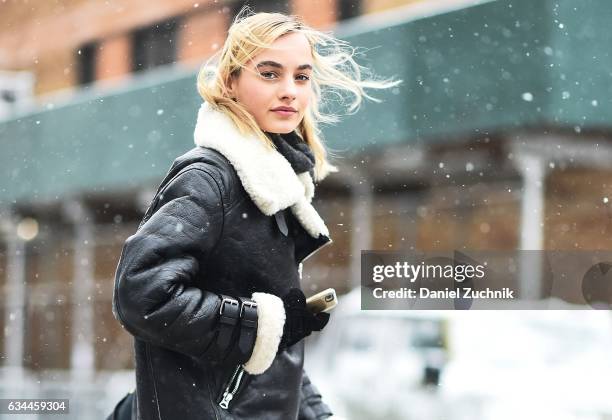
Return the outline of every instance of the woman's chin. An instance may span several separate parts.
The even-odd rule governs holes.
[[[294,131],[297,126],[297,125],[293,123],[289,124],[285,123],[286,124],[272,124],[266,125],[266,127],[262,130],[270,133],[274,133],[285,134]]]

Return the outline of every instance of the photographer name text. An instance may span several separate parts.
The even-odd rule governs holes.
[[[374,298],[379,299],[454,299],[462,298],[463,299],[515,299],[514,291],[507,287],[505,287],[500,290],[494,290],[487,288],[480,290],[476,290],[470,287],[452,288],[446,288],[442,290],[432,290],[423,286],[417,290],[405,288],[394,290],[386,290],[379,287],[372,290]]]

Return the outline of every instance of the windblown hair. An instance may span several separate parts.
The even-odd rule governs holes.
[[[270,48],[274,41],[283,35],[296,32],[304,34],[310,43],[313,60],[313,70],[311,81],[313,92],[309,106],[296,130],[301,137],[311,148],[315,157],[315,181],[321,180],[330,172],[336,172],[337,168],[329,163],[320,128],[318,123],[334,123],[340,120],[338,115],[321,113],[320,104],[326,100],[329,95],[336,95],[343,105],[346,99],[343,93],[353,94],[354,99],[348,108],[348,114],[353,114],[358,111],[364,97],[377,102],[381,101],[368,95],[363,88],[385,89],[398,85],[403,80],[391,80],[361,79],[365,69],[353,60],[356,50],[345,41],[336,38],[328,33],[316,30],[304,24],[299,16],[276,13],[254,13],[246,6],[238,13],[228,31],[228,36],[222,48],[202,65],[197,78],[197,89],[202,98],[214,108],[228,115],[233,121],[243,135],[254,134],[270,147],[275,147],[273,143],[258,125],[253,117],[241,104],[230,97],[228,88],[230,80],[239,76],[241,71],[249,62],[264,49]]]

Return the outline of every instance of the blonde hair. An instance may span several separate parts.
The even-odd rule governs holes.
[[[230,97],[228,88],[231,78],[239,76],[241,69],[246,68],[247,63],[264,49],[270,48],[272,43],[282,35],[295,32],[304,34],[310,43],[313,60],[313,70],[311,81],[313,92],[311,101],[305,114],[296,131],[312,150],[315,157],[315,181],[321,180],[330,172],[336,172],[337,168],[328,162],[326,150],[318,123],[334,123],[340,120],[338,115],[321,113],[319,103],[330,94],[338,96],[342,104],[346,101],[343,92],[351,93],[355,97],[348,109],[348,113],[352,114],[358,111],[364,97],[377,102],[381,101],[368,95],[363,88],[383,89],[398,85],[403,80],[390,80],[362,79],[363,68],[353,60],[356,50],[345,41],[336,38],[329,34],[309,27],[297,16],[278,13],[252,13],[246,5],[238,13],[228,31],[228,35],[223,48],[205,62],[199,72],[197,79],[197,88],[201,97],[213,107],[229,116],[243,135],[254,134],[270,147],[275,147],[273,142],[268,138],[252,116],[241,104]],[[209,65],[214,60],[217,64]]]

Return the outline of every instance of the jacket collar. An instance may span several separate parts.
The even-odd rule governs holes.
[[[244,189],[258,208],[266,215],[271,216],[283,209],[290,207],[296,218],[309,234],[316,238],[320,235],[329,236],[329,231],[311,203],[314,193],[314,183],[308,171],[297,175],[287,160],[277,151],[268,147],[253,134],[245,135],[241,133],[229,116],[215,109],[204,101],[199,110],[194,135],[195,145],[213,149],[225,156],[235,169]]]

